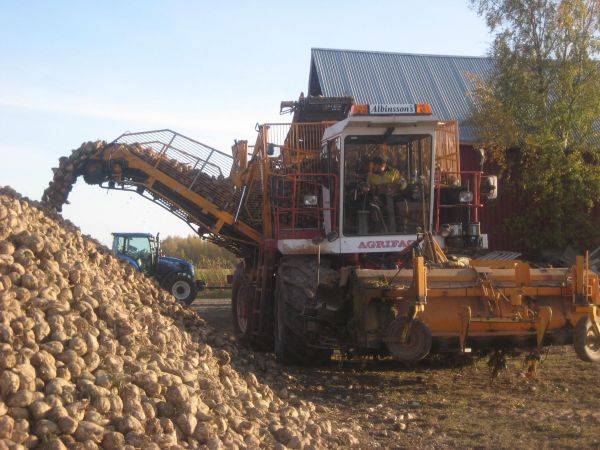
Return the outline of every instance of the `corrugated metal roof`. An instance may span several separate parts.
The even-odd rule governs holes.
[[[316,48],[312,50],[309,90],[310,95],[339,96],[351,96],[359,103],[430,103],[435,115],[442,120],[459,120],[461,142],[471,142],[475,140],[473,130],[465,123],[473,106],[469,93],[474,84],[471,79],[484,76],[491,68],[491,58],[481,57],[430,55],[327,49]]]

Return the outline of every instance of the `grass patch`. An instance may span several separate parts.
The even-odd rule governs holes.
[[[204,280],[208,288],[198,293],[197,298],[213,298],[217,299],[226,298],[231,298],[231,288],[227,283],[227,276],[232,274],[231,269],[196,269],[196,275],[197,279]]]
[[[232,269],[196,269],[196,278],[200,280],[204,280],[208,286],[227,286],[227,276],[232,274]]]
[[[206,289],[206,290],[199,292],[196,298],[213,299],[218,299],[231,298],[231,289]]]

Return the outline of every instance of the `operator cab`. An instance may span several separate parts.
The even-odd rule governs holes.
[[[274,183],[275,227],[278,249],[284,254],[314,253],[333,254],[398,253],[414,244],[423,233],[431,232],[442,247],[464,249],[468,247],[475,249],[487,247],[486,236],[480,234],[479,215],[482,197],[495,198],[495,182],[486,195],[483,189],[486,179],[480,170],[467,172],[461,171],[458,132],[458,124],[454,121],[442,121],[432,115],[430,104],[369,105],[354,104],[348,117],[327,127],[322,134],[320,154],[316,152],[312,156],[304,149],[317,130],[310,134],[308,126],[289,134],[283,146],[288,151],[270,164],[288,168]]]
[[[426,229],[430,224],[430,207],[432,145],[433,137],[427,133],[403,135],[393,134],[393,128],[389,127],[383,134],[349,134],[344,137],[343,200],[343,236],[358,236],[408,234],[415,234]],[[376,128],[368,131],[375,132]]]
[[[433,181],[436,131],[439,121],[431,116],[430,105],[370,105],[354,105],[350,116],[326,130],[323,139],[323,159],[333,161],[331,169],[340,173],[340,221],[342,253],[400,251],[416,240],[418,233],[432,229],[433,207]]]

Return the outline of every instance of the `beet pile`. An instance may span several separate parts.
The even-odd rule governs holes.
[[[137,273],[58,215],[44,212],[38,204],[22,198],[9,188],[0,188],[0,449],[41,447],[52,449],[77,448],[88,449],[271,448],[284,445],[289,448],[320,448],[337,446],[330,423],[319,419],[311,402],[297,401],[294,406],[275,395],[269,386],[260,384],[253,373],[240,373],[231,367],[230,352],[207,345],[207,337],[213,332],[197,314],[179,304],[152,281]]]

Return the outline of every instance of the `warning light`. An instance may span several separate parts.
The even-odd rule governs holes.
[[[424,104],[415,104],[416,114],[432,114],[432,109],[430,104],[429,104],[424,103]]]
[[[360,115],[368,115],[369,113],[369,105],[367,104],[353,104],[351,108],[351,114],[355,116]]]

